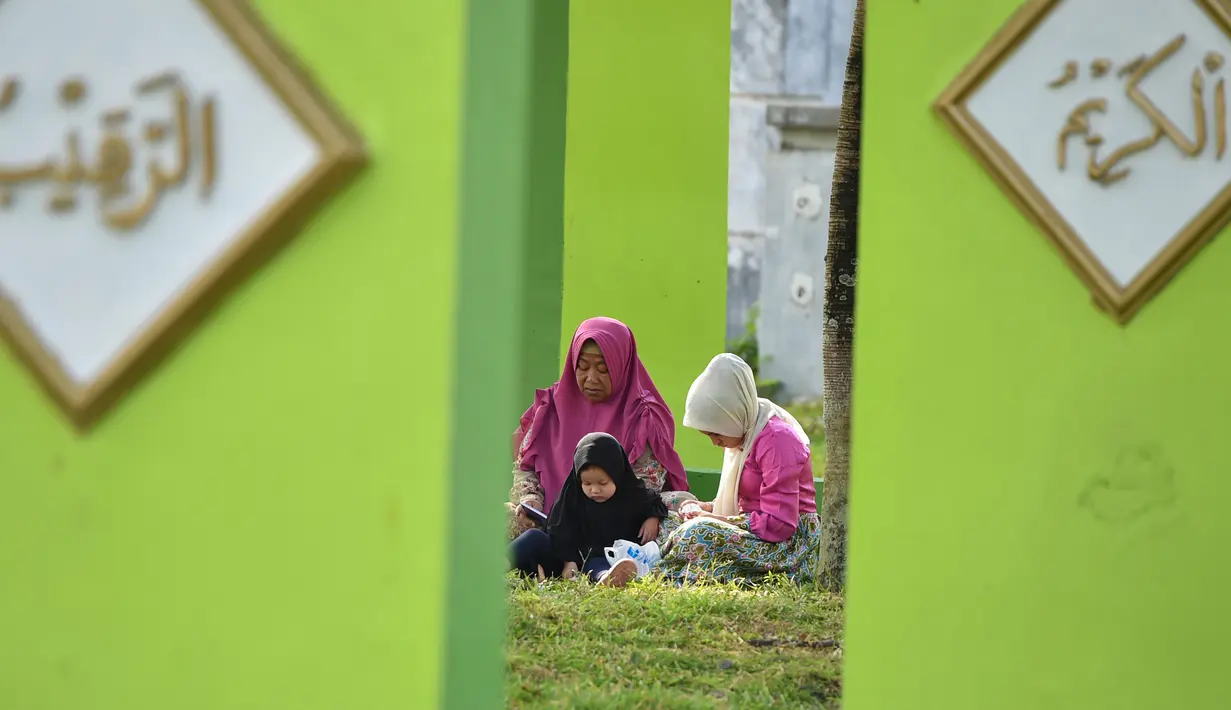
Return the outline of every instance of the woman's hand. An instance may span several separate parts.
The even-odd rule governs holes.
[[[712,514],[713,508],[713,503],[691,500],[684,503],[680,509],[680,514],[685,521],[710,514]]]
[[[532,527],[528,522],[525,516],[520,511],[518,506],[510,502],[506,502],[505,507],[507,512],[508,528],[508,533],[510,540],[515,539]]]
[[[529,516],[529,515],[519,504],[515,508],[515,518],[518,526],[522,532],[539,527],[539,522]],[[540,510],[544,507],[542,501],[531,498],[526,498],[520,502]]]
[[[718,520],[724,522],[731,522],[732,518],[730,517],[718,515],[711,512],[704,512],[695,517],[700,517],[713,519]]]
[[[562,574],[563,579],[571,579],[575,577],[579,569],[578,565],[574,562],[570,561],[565,563]]]
[[[660,528],[660,519],[653,517],[646,520],[640,528],[640,540],[641,544],[648,544],[648,542],[656,540],[659,534]]]

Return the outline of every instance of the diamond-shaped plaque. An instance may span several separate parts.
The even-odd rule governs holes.
[[[1020,209],[1055,242],[1102,308],[1124,324],[1179,271],[1186,262],[1226,224],[1231,203],[1231,154],[1227,83],[1231,76],[1231,17],[1218,0],[1029,0],[936,101],[935,109]]]
[[[227,291],[256,269],[366,164],[367,156],[361,138],[318,91],[308,76],[268,33],[246,0],[0,0],[0,333],[78,428],[86,429],[165,356]]]

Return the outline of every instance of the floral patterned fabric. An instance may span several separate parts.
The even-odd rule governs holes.
[[[707,518],[698,518],[685,523],[677,513],[672,513],[664,523],[658,540],[663,550],[663,559],[653,568],[653,572],[677,583],[705,580],[721,582],[756,582],[762,580],[771,572],[784,575],[798,583],[813,582],[821,541],[820,522],[816,513],[806,513],[800,516],[798,528],[790,539],[777,543],[764,541],[749,530],[748,515],[737,515],[728,522]]]
[[[540,510],[543,509],[544,494],[538,474],[532,471],[521,471],[521,453],[530,434],[529,428],[518,450],[518,454],[513,467],[513,485],[510,492],[510,502],[506,504],[509,516],[508,534],[510,540],[516,539],[526,530],[516,513],[517,506],[524,503]],[[680,506],[688,500],[696,500],[696,496],[687,492],[662,490],[669,476],[666,468],[656,459],[649,446],[633,464],[634,473],[645,483],[646,487],[659,493],[669,511],[678,511]]]

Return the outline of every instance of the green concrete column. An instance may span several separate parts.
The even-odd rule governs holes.
[[[454,407],[449,526],[429,535],[446,540],[447,600],[443,708],[473,710],[504,707],[505,519],[498,513],[511,483],[509,440],[520,413],[529,404],[533,388],[548,385],[558,374],[555,349],[559,334],[566,72],[568,64],[568,2],[564,0],[470,0],[466,40],[466,78],[462,140],[462,176]]]

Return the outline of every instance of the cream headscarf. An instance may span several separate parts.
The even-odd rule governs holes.
[[[758,397],[754,377],[750,367],[736,355],[724,353],[714,357],[707,367],[691,386],[687,397],[683,425],[700,431],[735,437],[743,437],[743,445],[737,449],[726,449],[718,493],[713,503],[715,515],[732,516],[739,513],[738,498],[739,482],[744,464],[755,440],[773,416],[789,424],[804,443],[808,441],[806,434],[791,414],[769,400]]]

